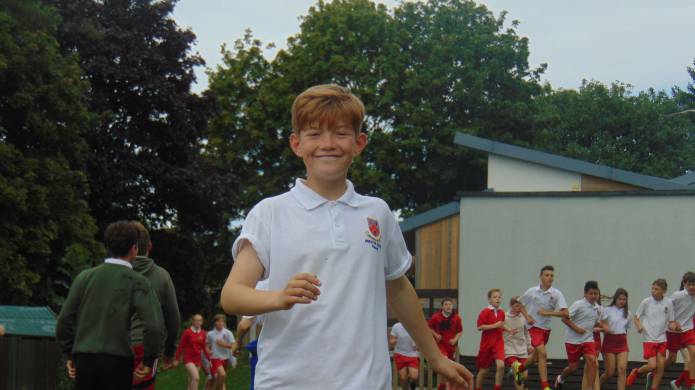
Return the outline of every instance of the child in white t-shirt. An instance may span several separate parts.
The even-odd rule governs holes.
[[[320,85],[308,89],[297,97],[292,107],[292,133],[289,138],[291,149],[303,161],[307,175],[306,179],[297,179],[293,188],[284,194],[262,200],[248,213],[240,234],[233,246],[234,265],[222,291],[221,303],[226,312],[243,315],[266,314],[258,345],[259,358],[254,385],[257,390],[282,389],[329,389],[352,388],[388,389],[391,381],[387,339],[384,335],[387,301],[434,370],[457,388],[472,387],[472,374],[465,367],[442,356],[432,338],[414,290],[404,273],[411,267],[411,258],[394,215],[382,199],[357,194],[347,176],[351,163],[367,145],[367,135],[361,131],[365,105],[347,89],[336,85]],[[269,291],[255,290],[255,284],[262,279],[269,279]]]
[[[232,351],[236,345],[234,336],[230,330],[226,328],[226,315],[219,314],[214,317],[214,328],[207,333],[207,338],[206,343],[209,350],[211,369],[211,373],[214,378],[214,384],[213,389],[218,390],[225,389],[225,386],[228,366],[231,365],[233,369],[236,365],[236,359],[233,355]]]
[[[408,388],[413,389],[417,387],[417,381],[419,377],[419,353],[415,344],[411,337],[400,322],[392,327],[389,337],[389,345],[394,348],[394,362],[396,366],[399,377],[399,382],[403,388]]]
[[[630,327],[632,316],[628,309],[628,294],[626,290],[622,288],[618,288],[615,293],[609,306],[604,309],[603,316],[601,320],[603,328],[606,329],[602,346],[602,350],[604,361],[605,371],[600,377],[600,383],[603,384],[611,377],[617,374],[617,390],[625,390],[625,385],[627,372],[628,354],[629,350],[628,345],[627,333]]]

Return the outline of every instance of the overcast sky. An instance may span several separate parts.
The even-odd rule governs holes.
[[[692,19],[695,14],[695,1],[687,0],[650,1],[642,0],[480,0],[497,15],[503,10],[509,11],[508,20],[520,20],[518,34],[530,38],[530,64],[534,66],[547,62],[548,68],[544,76],[555,88],[577,88],[583,79],[593,79],[606,83],[618,80],[634,85],[636,90],[650,88],[669,90],[674,84],[683,87],[691,80],[686,70],[687,66],[692,66],[695,55],[695,24]],[[198,37],[194,50],[201,54],[211,69],[221,62],[220,47],[224,42],[230,45],[237,39],[242,37],[246,28],[252,29],[254,35],[265,43],[274,42],[280,49],[285,47],[287,38],[299,32],[299,19],[316,0],[179,0],[173,16],[181,27],[190,27]],[[199,69],[195,91],[204,90],[208,84],[203,69]],[[399,2],[395,0],[382,1],[391,8]],[[266,52],[267,57],[274,57],[275,50]]]

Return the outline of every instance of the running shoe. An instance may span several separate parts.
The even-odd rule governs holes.
[[[633,385],[637,378],[638,374],[638,369],[636,368],[634,368],[627,377],[626,380],[626,385],[629,386]]]

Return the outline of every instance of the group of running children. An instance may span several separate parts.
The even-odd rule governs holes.
[[[220,304],[227,314],[251,316],[263,315],[263,328],[258,341],[259,360],[254,379],[257,390],[390,389],[391,382],[387,337],[387,303],[417,346],[418,351],[451,390],[476,388],[471,370],[449,358],[456,341],[442,347],[443,334],[429,328],[415,291],[406,275],[413,261],[392,211],[382,199],[359,194],[347,177],[351,165],[367,146],[367,134],[362,131],[366,110],[361,100],[346,88],[331,84],[314,86],[299,94],[292,105],[289,147],[306,167],[306,178],[299,178],[288,192],[262,200],[250,210],[232,247],[234,264],[222,289]],[[177,329],[165,329],[162,297],[147,278],[132,268],[144,246],[138,244],[138,231],[126,220],[106,227],[105,242],[109,257],[104,263],[81,273],[75,279],[58,319],[56,338],[68,361],[68,374],[76,380],[76,389],[131,389],[133,380],[150,388],[156,367],[155,360],[163,353],[163,368],[170,367]],[[509,359],[517,381],[522,384],[527,365],[538,363],[543,390],[548,390],[545,345],[548,339],[550,317],[561,317],[571,329],[567,335],[570,364],[558,381],[559,385],[576,367],[580,355],[590,363],[588,383],[594,382],[597,348],[591,337],[597,323],[609,330],[603,348],[619,367],[624,367],[626,344],[621,340],[628,327],[627,294],[619,294],[604,315],[598,305],[598,285],[587,283],[586,297],[568,310],[561,293],[552,287],[552,267],[541,272],[541,284],[522,295],[513,306],[508,321],[499,307],[501,291],[490,291],[490,307],[483,311],[478,325],[484,336],[478,363],[481,369],[478,384],[489,367],[497,366],[496,385],[500,386],[504,354],[504,334],[517,350]],[[655,281],[652,298],[645,300],[637,311],[635,324],[645,338],[645,356],[650,363],[628,377],[627,382],[654,370],[653,388],[657,388],[664,365],[665,330],[668,320],[672,331],[688,330],[679,334],[692,359],[692,321],[674,321],[674,312],[678,318],[685,295],[677,295],[678,304],[664,297],[666,282]],[[200,345],[205,336],[196,317],[193,327],[185,331],[180,352],[192,341]],[[141,338],[138,352],[131,343],[130,332],[134,313],[140,322]],[[192,379],[197,377],[198,353],[182,357]],[[230,337],[209,343],[211,351],[220,348],[228,357]],[[212,372],[225,368],[211,357]],[[256,289],[257,282],[267,279],[267,290]],[[398,148],[374,151],[398,155]],[[684,384],[693,386],[694,368]],[[687,280],[686,288],[693,291],[693,281]],[[529,339],[533,350],[527,360]]]
[[[695,388],[695,353],[695,335],[693,315],[695,311],[695,272],[685,272],[679,290],[666,297],[667,283],[664,279],[657,279],[652,283],[650,296],[642,300],[634,316],[628,309],[628,292],[621,287],[616,290],[607,307],[601,304],[602,297],[597,281],[586,281],[584,288],[584,297],[568,307],[562,293],[553,287],[554,269],[551,265],[541,269],[540,284],[529,289],[523,295],[509,299],[509,313],[501,309],[502,293],[501,289],[490,289],[487,294],[489,305],[480,312],[477,319],[477,329],[482,332],[476,363],[478,370],[475,383],[475,390],[482,390],[484,378],[491,368],[495,370],[494,390],[500,390],[506,367],[517,389],[522,390],[527,376],[527,367],[533,364],[538,366],[542,390],[548,390],[546,345],[549,339],[551,317],[560,317],[567,328],[565,344],[568,364],[556,378],[554,384],[555,390],[561,390],[566,379],[577,371],[581,359],[585,360],[581,389],[597,389],[610,378],[617,375],[617,389],[623,390],[641,376],[646,376],[646,390],[658,389],[666,367],[675,363],[678,353],[682,355],[684,368],[678,377],[670,382],[671,389]],[[400,381],[403,387],[415,388],[418,375],[419,361],[416,347],[398,322],[392,328],[390,337]],[[646,364],[627,373],[628,351],[627,334],[633,323],[643,340],[643,354]],[[451,317],[451,300],[447,299],[443,304],[442,314]],[[598,354],[604,354],[604,372],[598,376]],[[442,353],[449,355],[443,348]]]

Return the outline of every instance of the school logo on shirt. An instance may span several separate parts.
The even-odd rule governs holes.
[[[365,242],[372,246],[371,247],[377,251],[381,249],[381,235],[378,221],[375,219],[367,217],[368,230],[365,233],[367,237],[365,240]]]

